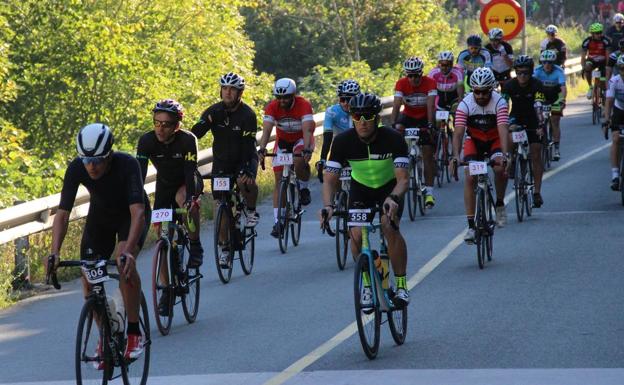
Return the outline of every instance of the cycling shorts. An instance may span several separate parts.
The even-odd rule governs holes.
[[[385,200],[390,195],[396,184],[395,178],[383,186],[375,189],[363,185],[352,179],[349,194],[349,208],[372,208],[377,206],[382,207]],[[403,211],[404,203],[404,197],[402,197],[399,203],[399,207],[397,213],[397,218],[400,220]]]
[[[117,242],[126,241],[130,232],[131,219],[130,215],[119,216],[111,215],[109,210],[98,208],[92,206],[89,211],[82,236],[80,250],[80,256],[82,260],[109,258],[113,255]],[[138,242],[139,251],[143,247],[151,221],[151,210],[148,203],[145,207],[145,218],[144,227]]]
[[[558,93],[556,94],[545,94],[545,99],[544,104],[551,105],[551,115],[554,116],[563,116],[563,110],[560,103],[558,103],[559,98],[559,94]]]
[[[588,58],[586,62],[590,64],[592,69],[592,71],[597,68],[600,70],[600,75],[603,79],[606,75],[606,61],[602,61],[596,62]]]
[[[619,131],[619,129],[620,125],[624,125],[624,111],[614,106],[611,118],[611,130],[614,132]]]
[[[214,159],[212,166],[212,173],[214,176],[223,175],[231,175],[236,180],[241,173],[244,167],[246,174],[254,179],[256,178],[257,174],[258,163],[257,158],[251,161],[248,167],[247,167],[239,162],[235,163],[231,162],[227,162],[221,161]],[[222,196],[221,192],[216,192],[212,189],[212,194],[214,201],[218,200]]]
[[[300,138],[292,142],[287,141],[278,137],[276,140],[273,150],[274,153],[283,152],[289,152],[295,154],[301,154],[304,149],[304,141],[303,137]],[[314,136],[312,135],[310,144],[311,148],[310,148],[313,152],[315,145]],[[273,166],[274,172],[281,172],[284,166]]]
[[[176,196],[177,192],[181,186],[159,184],[157,181],[156,188],[154,204],[154,209],[169,208],[173,208],[177,207]],[[204,187],[202,178],[198,171],[195,171],[194,177],[195,189],[198,196],[203,191]],[[214,164],[213,167],[214,170]]]
[[[404,128],[420,128],[420,132],[419,145],[433,145],[433,141],[431,137],[431,134],[428,129],[428,119],[416,119],[403,114],[400,114],[397,124],[400,124],[404,126]]]
[[[463,150],[464,154],[464,161],[481,161],[485,160],[485,153],[489,154],[491,159],[502,155],[502,149],[499,137],[491,141],[481,141],[474,139],[468,136],[464,142],[464,146]]]

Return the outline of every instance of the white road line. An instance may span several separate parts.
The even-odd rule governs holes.
[[[322,357],[338,345],[356,333],[357,333],[357,323],[354,321],[337,334],[306,355],[295,362],[271,379],[264,383],[264,385],[279,385],[284,383],[299,373]],[[461,232],[454,237],[447,245],[413,275],[408,282],[408,287],[410,290],[415,286],[421,282],[438,266],[458,247],[463,243],[463,236],[467,228],[464,228]],[[586,159],[610,146],[610,142],[592,150],[585,154],[573,159],[557,168],[550,170],[544,174],[543,180],[546,180],[576,164]],[[513,196],[513,192],[504,197],[506,205]]]

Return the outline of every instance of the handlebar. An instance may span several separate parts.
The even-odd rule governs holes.
[[[50,281],[52,281],[52,284],[55,289],[60,290],[62,286],[59,284],[54,264],[55,256],[51,254],[48,258],[48,262],[46,276],[46,284],[50,285]],[[76,260],[69,260],[65,261],[60,261],[58,267],[81,267],[84,261]],[[122,255],[120,258],[120,264],[119,269],[122,271],[126,261],[126,256]],[[107,258],[106,263],[107,266],[117,266],[116,260],[108,260]],[[90,261],[88,262],[99,262],[100,260]]]
[[[264,157],[261,163],[261,166],[262,170],[265,170],[265,167],[264,158],[269,157],[275,157],[279,155],[281,153],[267,153],[263,155]],[[298,154],[292,153],[292,156],[295,157],[302,157],[304,156],[303,153],[296,153]]]
[[[322,229],[322,233],[326,232],[329,236],[333,237],[337,234],[331,228],[328,218],[328,212],[324,207],[321,211],[321,215],[323,220]],[[339,210],[333,212],[332,216],[344,216],[349,214],[348,210]],[[399,227],[394,220],[390,219],[390,224],[393,229],[397,231],[399,230]],[[382,209],[378,207],[371,208],[371,213],[375,214],[376,213],[382,213]],[[389,205],[385,203],[383,211],[388,212],[389,210]]]
[[[455,158],[456,159],[453,159],[451,163],[453,166],[453,176],[456,181],[460,180],[459,179],[457,171],[457,167],[460,166],[465,166],[469,165],[470,161],[459,161]],[[490,159],[486,161],[487,165],[492,167],[499,164],[500,163],[493,159]],[[507,159],[506,158],[503,162],[503,166],[507,164]]]

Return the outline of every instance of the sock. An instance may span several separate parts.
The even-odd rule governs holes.
[[[299,182],[300,189],[307,189],[308,187],[308,181],[303,181],[298,179],[298,184]]]
[[[400,288],[406,289],[406,276],[404,275],[402,276],[395,276],[395,282],[398,290]]]
[[[467,220],[469,228],[474,229],[475,227],[475,222],[474,217],[467,217]]]
[[[505,206],[504,205],[504,201],[502,199],[498,199],[498,197],[495,205],[497,207]]]
[[[618,178],[619,176],[619,169],[617,168],[613,168],[611,169],[612,179]]]
[[[433,195],[434,187],[432,186],[425,186],[427,195]]]
[[[139,327],[139,322],[128,322],[128,327],[127,334],[130,335],[141,335]]]
[[[555,148],[558,149],[559,149],[559,142],[554,142]]]
[[[277,223],[278,221],[278,208],[274,208],[274,223]]]

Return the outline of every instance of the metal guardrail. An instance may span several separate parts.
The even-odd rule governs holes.
[[[59,193],[20,204],[0,210],[0,244],[4,244],[19,238],[50,229],[60,200],[60,193]],[[89,195],[85,188],[81,186],[77,194],[73,210],[70,215],[70,220],[80,219],[87,215],[89,204]],[[213,155],[211,148],[199,151],[198,156],[198,164],[200,172],[205,173],[210,172]],[[146,179],[145,189],[148,194],[152,194],[155,190],[156,170],[150,165]],[[565,71],[567,76],[581,71],[580,57],[568,59]],[[321,135],[323,130],[324,112],[313,115],[316,125],[314,136]],[[393,96],[382,97],[382,104],[384,108],[381,117],[390,115],[393,100]],[[275,131],[272,132],[271,141],[275,140]],[[256,136],[259,141],[261,135],[261,131]]]

